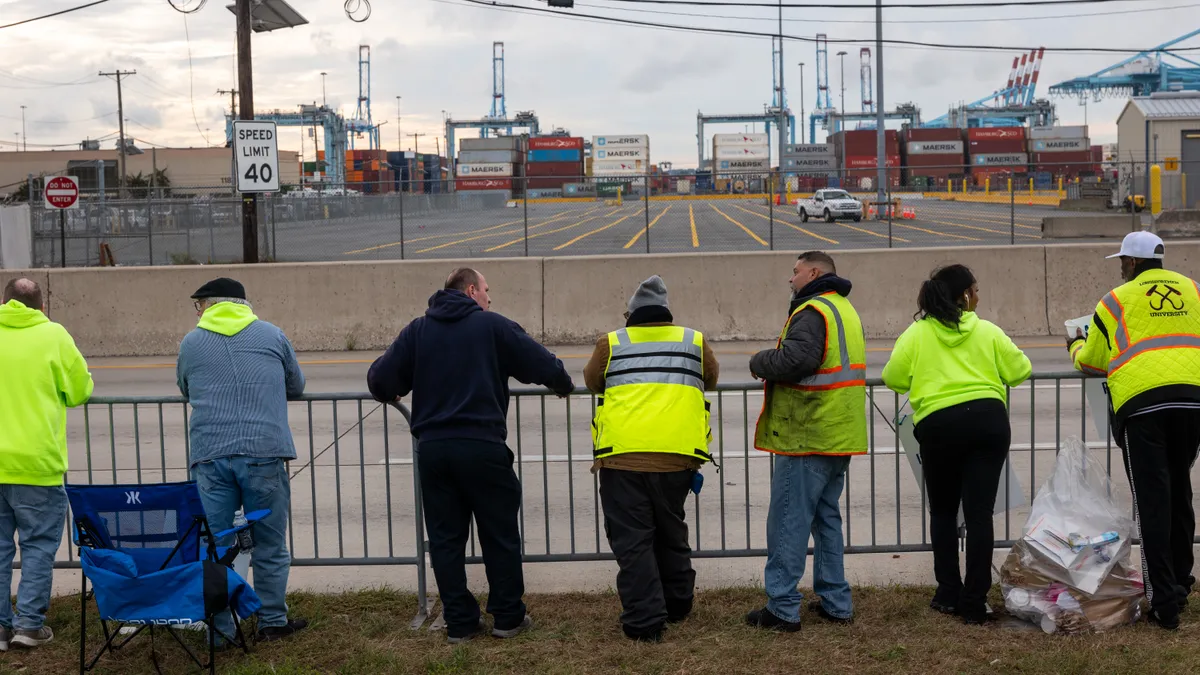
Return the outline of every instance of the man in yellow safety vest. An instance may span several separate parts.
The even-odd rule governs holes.
[[[768,558],[764,573],[768,604],[746,615],[748,625],[787,633],[801,630],[800,606],[803,598],[797,587],[804,574],[809,536],[814,540],[813,584],[819,599],[808,608],[827,621],[849,624],[853,614],[850,588],[844,577],[842,523],[839,502],[851,456],[867,452],[865,369],[865,340],[859,316],[847,298],[853,284],[837,275],[833,259],[823,252],[803,252],[795,264],[790,282],[793,293],[789,314],[775,349],[761,351],[750,360],[751,374],[765,382],[764,405],[755,430],[755,447],[775,454],[767,529]]]
[[[698,494],[702,480],[698,469],[711,458],[708,451],[710,437],[708,404],[703,391],[716,388],[719,365],[700,331],[674,325],[663,280],[657,274],[641,284],[628,303],[626,327],[601,336],[583,374],[587,387],[599,395],[592,427],[595,461],[607,536],[619,566],[617,586],[623,610],[620,618],[625,636],[638,641],[659,642],[666,624],[684,620],[692,610],[695,574],[691,566],[684,506],[689,489]]]
[[[1195,522],[1190,475],[1200,444],[1200,290],[1194,280],[1163,268],[1165,247],[1158,235],[1139,231],[1125,236],[1120,252],[1108,258],[1120,258],[1123,284],[1105,295],[1098,304],[1086,337],[1079,333],[1067,343],[1075,367],[1085,373],[1106,376],[1113,432],[1123,456],[1132,491],[1140,536],[1145,590],[1151,608],[1147,618],[1166,629],[1176,629],[1195,580],[1193,575]]]

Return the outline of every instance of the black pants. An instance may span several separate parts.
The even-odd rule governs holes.
[[[472,515],[475,520],[489,587],[487,611],[493,615],[495,628],[505,630],[517,627],[524,619],[526,607],[522,599],[524,592],[518,512],[521,504],[521,486],[512,468],[513,456],[505,444],[465,439],[420,442],[417,453],[425,521],[430,544],[430,557],[450,637],[462,637],[474,631],[481,617],[478,603],[468,588],[465,567],[465,553]]]
[[[618,563],[617,587],[623,610],[620,619],[627,633],[634,635],[651,632],[661,627],[668,618],[679,619],[691,612],[694,594],[695,573],[692,567],[684,505],[695,473],[691,471],[656,473],[601,469],[598,475],[607,537]]]
[[[1124,460],[1134,498],[1135,514],[1141,539],[1141,553],[1146,594],[1152,609],[1164,616],[1174,616],[1186,600],[1193,584],[1193,541],[1196,525],[1192,502],[1190,472],[1200,446],[1200,411],[1185,409],[1168,409],[1129,417],[1123,429]]]
[[[923,419],[916,429],[931,516],[931,541],[934,551],[934,570],[938,588],[935,599],[944,605],[956,607],[963,616],[981,617],[985,610],[986,597],[991,585],[991,567],[994,541],[993,513],[998,485],[1010,444],[1011,432],[1006,408],[1000,400],[982,399],[961,404],[932,413]],[[965,581],[959,570],[957,520],[961,503],[967,532]]]

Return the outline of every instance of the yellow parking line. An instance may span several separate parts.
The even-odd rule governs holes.
[[[723,212],[714,205],[710,203],[710,207],[722,216],[740,228],[763,246],[768,246],[768,243],[744,225]]]
[[[594,216],[582,219],[564,227],[528,235],[529,239],[556,233],[577,227],[591,220],[598,218],[611,216],[620,211],[622,207],[617,207],[612,211],[602,216]],[[525,235],[501,244],[488,248],[484,252],[491,252],[505,248],[521,242],[525,240]]]
[[[523,228],[515,228],[515,229],[487,234],[481,234],[453,241],[416,251],[417,254],[424,253],[480,239],[501,235],[512,234],[523,230]],[[530,230],[545,226],[572,214],[568,212],[564,212],[549,218],[538,224],[529,227]],[[598,207],[588,210],[584,215],[593,211]],[[523,221],[515,221],[520,224]]]
[[[839,245],[838,241],[819,235],[804,228],[799,227],[779,218],[778,222],[817,239],[835,245]],[[749,210],[735,204],[734,207],[747,213],[761,217],[769,221],[769,216]]]
[[[839,221],[835,221],[836,224],[854,231],[870,235],[884,239],[888,239],[887,236],[872,231],[847,224]],[[899,237],[894,236],[890,238],[894,241],[898,241],[904,243],[911,243],[909,240]]]
[[[982,215],[972,214],[968,217],[972,220],[977,220],[984,223],[1009,226],[1011,222],[1010,220],[1001,216],[996,216],[989,214]],[[1016,221],[1015,225],[1017,228],[1041,231],[1041,226],[1033,226]]]
[[[670,209],[674,205],[672,204],[661,212],[649,223],[647,227],[637,232],[623,247],[625,249],[629,249],[648,229],[653,227]]]
[[[640,212],[634,212],[611,223],[592,230],[576,237],[552,249],[552,250],[557,251],[561,250],[573,244],[594,234],[611,228],[638,214]],[[629,243],[632,244],[633,240]]]
[[[444,233],[400,241],[344,252],[343,255],[351,255],[389,248],[403,244],[412,244],[418,242],[447,237],[458,236],[466,234],[477,234],[522,223],[524,220],[515,220],[478,230],[464,232]]]
[[[938,236],[940,236],[971,241],[983,241],[977,238],[940,232],[914,226],[910,225],[902,224],[898,222],[893,222],[894,226],[922,232]]]
[[[689,215],[691,235],[693,248],[699,248],[699,243],[697,231],[694,214],[693,206],[689,204]]]
[[[996,234],[1007,235],[1011,232],[963,224],[950,221],[942,221],[925,218],[921,221],[932,223],[941,224],[967,229],[976,230]],[[1033,239],[1039,239],[1042,237],[1020,233],[1016,233],[1016,237],[1021,237]]]

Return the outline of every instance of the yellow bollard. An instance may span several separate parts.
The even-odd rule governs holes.
[[[1011,193],[1013,192],[1013,188],[1012,179],[1008,177],[1007,182],[1007,191]]]
[[[1183,203],[1183,208],[1188,208],[1187,199],[1187,174],[1182,172],[1181,177],[1181,192]]]
[[[1156,164],[1151,167],[1150,184],[1150,208],[1152,215],[1156,216],[1160,214],[1162,210],[1162,185],[1161,176],[1162,170],[1160,166]]]
[[[1058,182],[1058,191],[1061,193],[1063,190],[1063,177],[1059,175]]]
[[[968,183],[968,181],[965,177],[962,184],[962,193],[965,194],[967,193]]]
[[[1034,183],[1033,178],[1029,178],[1029,193],[1030,197],[1032,197],[1034,193]]]
[[[991,196],[990,195],[990,176],[986,176],[988,177],[985,177],[985,195]]]
[[[947,193],[949,194],[953,192],[953,181],[952,179],[948,179],[947,184]]]

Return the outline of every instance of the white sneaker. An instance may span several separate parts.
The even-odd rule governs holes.
[[[513,638],[526,631],[533,629],[534,625],[530,616],[527,613],[520,624],[514,628],[505,630],[497,629],[492,629],[492,636],[496,638],[505,639]]]
[[[47,626],[44,626],[37,630],[17,630],[15,636],[11,640],[11,645],[29,648],[35,648],[49,643],[53,640],[54,634],[51,628]]]

